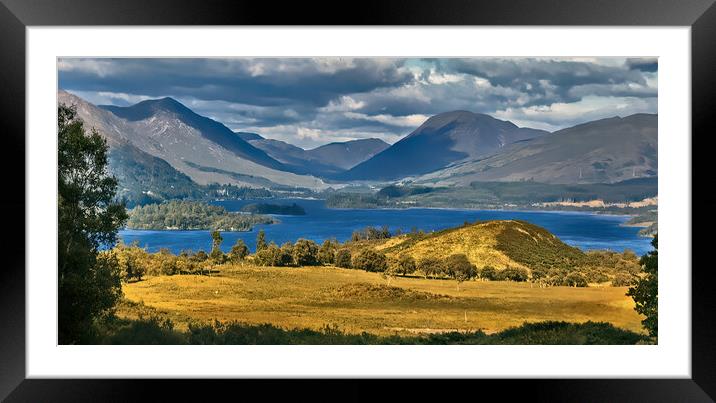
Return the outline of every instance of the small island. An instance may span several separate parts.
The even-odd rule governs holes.
[[[249,231],[257,224],[270,224],[276,222],[273,218],[264,215],[233,212],[228,212],[224,207],[211,205],[204,203],[192,201],[172,201],[159,204],[150,204],[136,207],[129,211],[129,218],[126,225],[128,229],[155,230],[208,230],[231,231]]]
[[[244,206],[241,211],[256,214],[267,214],[290,215],[305,215],[306,213],[305,209],[296,203],[289,205],[283,205],[263,203],[252,203]]]

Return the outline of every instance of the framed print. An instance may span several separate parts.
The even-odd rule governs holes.
[[[11,401],[76,400],[91,398],[134,399],[139,392],[129,378],[177,378],[182,380],[141,383],[149,389],[170,387],[180,395],[213,377],[226,380],[212,385],[229,390],[234,382],[266,389],[256,378],[342,378],[335,386],[365,397],[370,387],[345,381],[354,378],[462,378],[483,388],[502,390],[543,400],[710,401],[714,397],[713,306],[707,271],[693,259],[693,251],[707,250],[707,238],[693,233],[692,217],[709,222],[710,213],[692,203],[712,200],[695,192],[707,184],[706,141],[712,125],[714,8],[711,1],[647,3],[639,2],[514,2],[489,6],[453,1],[407,6],[398,2],[370,3],[352,13],[318,18],[311,7],[289,6],[267,18],[267,6],[168,4],[23,2],[5,1],[2,8],[3,103],[8,139],[6,211],[25,211],[23,235],[9,230],[11,263],[3,273],[2,391]],[[310,394],[313,382],[294,386]]]

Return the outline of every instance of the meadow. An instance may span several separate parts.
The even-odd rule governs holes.
[[[176,330],[185,331],[191,323],[238,322],[252,325],[269,324],[282,329],[303,328],[317,330],[329,327],[348,334],[367,333],[384,336],[395,335],[410,336],[453,332],[481,331],[490,334],[522,325],[526,322],[563,321],[575,323],[591,322],[607,322],[619,328],[643,334],[642,316],[635,312],[633,300],[625,295],[627,287],[573,287],[557,286],[542,288],[533,283],[523,282],[471,280],[461,283],[458,290],[455,280],[427,279],[420,277],[386,277],[378,273],[327,266],[295,267],[259,267],[247,262],[215,266],[212,275],[147,276],[143,280],[123,284],[124,296],[129,303],[119,307],[117,313],[120,318],[137,319],[138,305],[171,319]]]

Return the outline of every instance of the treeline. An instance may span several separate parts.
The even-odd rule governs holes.
[[[233,231],[249,231],[257,224],[269,224],[275,222],[271,217],[260,215],[229,212],[223,207],[210,205],[202,202],[186,201],[170,201],[159,204],[150,204],[136,207],[129,212],[129,219],[127,223],[127,228],[134,229],[144,229],[163,230],[167,229],[184,230],[210,230]]]
[[[458,290],[461,283],[469,280],[531,282],[543,287],[552,286],[586,287],[591,283],[609,283],[613,286],[631,286],[640,279],[641,267],[638,256],[629,250],[622,253],[607,251],[590,251],[579,258],[577,266],[509,266],[500,268],[488,265],[477,267],[463,254],[453,254],[444,258],[428,257],[417,260],[405,252],[390,256],[361,241],[393,236],[386,228],[368,227],[355,233],[354,240],[342,244],[334,239],[325,240],[322,244],[306,239],[299,239],[295,242],[286,242],[280,245],[266,239],[264,230],[258,232],[256,243],[256,252],[252,255],[243,240],[238,239],[228,254],[221,251],[223,239],[219,231],[212,231],[212,251],[183,251],[177,256],[165,249],[153,254],[135,245],[120,244],[111,252],[117,257],[124,281],[140,280],[144,275],[209,274],[220,264],[246,262],[261,266],[279,267],[330,266],[380,273],[388,279],[400,276],[420,276],[426,279],[447,279],[456,280]],[[409,233],[416,238],[425,237],[420,233]]]

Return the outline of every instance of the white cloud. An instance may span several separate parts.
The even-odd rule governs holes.
[[[404,116],[394,116],[385,114],[373,115],[351,112],[347,112],[343,115],[351,119],[359,119],[387,124],[394,126],[409,127],[416,128],[428,119],[429,116],[420,114],[416,114]]]

